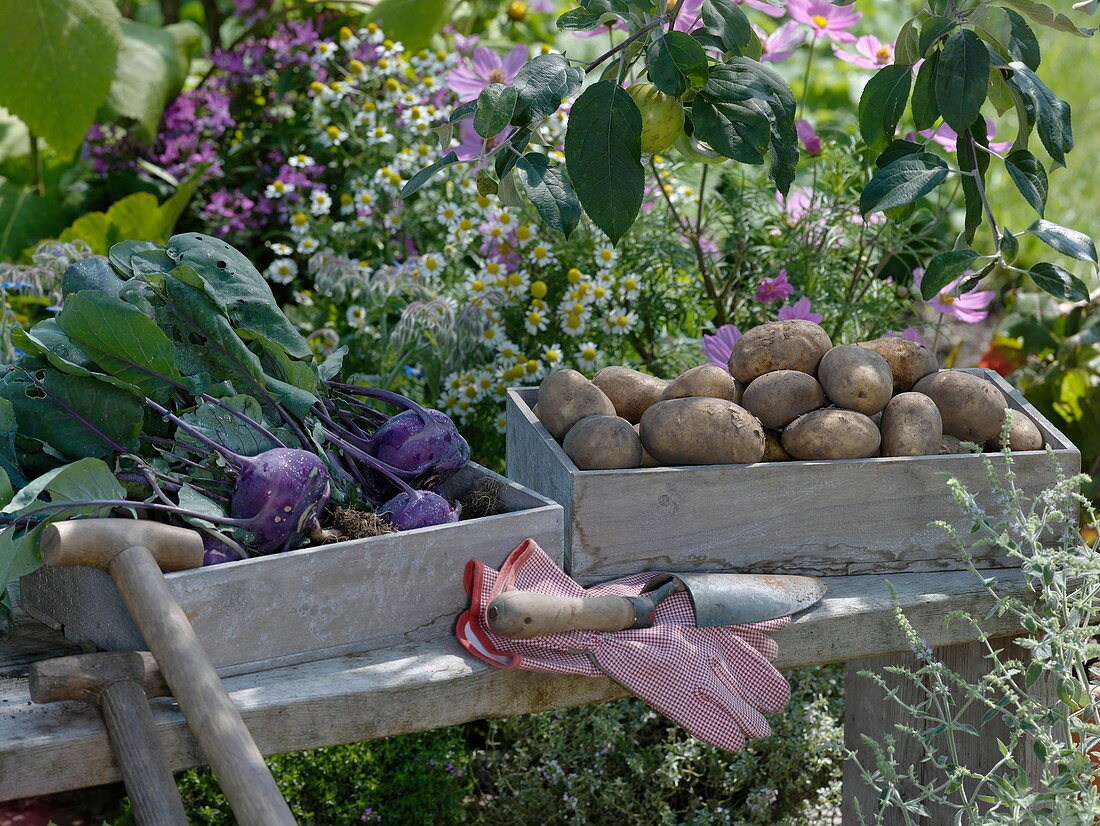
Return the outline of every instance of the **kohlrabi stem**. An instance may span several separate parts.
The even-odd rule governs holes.
[[[235,469],[240,467],[243,457],[229,450],[208,437],[153,400],[146,398],[146,404],[163,417],[167,419],[189,435],[217,452],[231,464]]]
[[[327,382],[328,385],[351,395],[375,399],[403,409],[411,409],[426,414],[426,409],[414,401],[396,393],[378,388],[372,388],[332,382]]]
[[[215,523],[238,527],[249,528],[252,524],[252,520],[240,518],[224,517],[181,508],[176,505],[166,505],[158,503],[129,500],[88,500],[86,501],[68,501],[47,504],[18,515],[18,519],[24,519],[39,513],[68,508],[103,507],[145,509],[171,513],[177,516],[195,518]]]
[[[195,529],[215,538],[238,553],[244,560],[253,557],[241,544],[214,528],[196,528]]]
[[[377,471],[381,473],[408,495],[414,496],[416,492],[408,483],[395,474],[394,469],[387,464],[370,455],[370,454],[342,441],[333,433],[322,427],[322,433],[335,444],[339,445],[345,452],[364,462]]]

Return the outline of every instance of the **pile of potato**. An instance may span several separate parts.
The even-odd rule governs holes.
[[[828,460],[966,452],[959,442],[968,441],[998,449],[1007,404],[1001,392],[990,382],[971,374],[939,369],[933,352],[915,342],[895,337],[835,347],[821,326],[801,319],[766,323],[746,332],[734,346],[727,371],[711,364],[691,369],[670,382],[621,366],[602,368],[591,381],[575,370],[553,372],[540,385],[535,414],[581,470],[799,460]],[[1039,450],[1044,442],[1036,425],[1023,414],[1013,415],[1009,446],[1014,450]]]

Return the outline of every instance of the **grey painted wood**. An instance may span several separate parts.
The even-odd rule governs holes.
[[[996,508],[983,462],[1004,467],[1000,454],[882,458],[580,472],[529,411],[537,390],[522,388],[509,390],[508,475],[564,504],[567,552],[573,576],[584,584],[644,570],[715,570],[792,573],[827,576],[964,569],[965,565],[943,531],[929,524],[940,519],[964,531],[969,527],[947,486],[945,473],[956,477],[977,494],[983,507]],[[1080,471],[1080,452],[995,372],[975,369],[1003,392],[1008,405],[1032,417],[1053,449],[1060,472],[1072,476]],[[1026,494],[1035,494],[1053,483],[1057,475],[1044,450],[1014,453],[1017,481]],[[1012,561],[989,550],[975,560],[979,567],[1000,567]]]
[[[609,679],[559,676],[495,669],[468,656],[453,638],[400,646],[226,678],[225,684],[262,751],[267,754],[378,738],[481,719],[583,705],[624,696],[626,692]],[[27,705],[26,662],[53,654],[52,645],[72,646],[20,619],[20,635],[36,642],[22,645],[10,660],[6,649],[0,652],[0,800],[116,781],[118,776],[99,715],[78,704]],[[874,656],[906,649],[904,638],[898,632],[885,576],[831,577],[827,597],[774,636],[779,646],[778,668],[787,669]],[[983,615],[991,603],[972,573],[892,574],[901,602],[918,632],[933,646],[973,640],[973,630],[959,622],[944,629],[943,618],[948,611],[966,609]],[[159,699],[151,704],[170,764],[176,770],[201,763],[201,757],[173,702]],[[1000,592],[1026,599],[1031,596],[1018,569],[992,572]],[[995,634],[1013,633],[1010,617],[989,619],[986,630]]]
[[[449,638],[455,618],[467,603],[462,574],[468,559],[478,559],[496,566],[522,541],[531,537],[559,563],[563,554],[563,519],[560,505],[474,464],[448,483],[447,493],[461,497],[486,476],[502,484],[506,513],[474,520],[283,553],[167,575],[167,579],[215,666],[225,675],[411,642]],[[109,650],[141,650],[148,648],[130,618],[108,574],[88,568],[42,569],[22,579],[22,601],[26,612],[54,627],[62,626],[69,639]]]

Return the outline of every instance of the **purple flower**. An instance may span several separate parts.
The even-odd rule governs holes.
[[[704,254],[711,255],[716,255],[719,251],[717,245],[713,240],[704,236],[700,236],[699,241],[699,247]],[[690,247],[694,246],[692,239],[685,235],[680,235],[681,242]]]
[[[673,30],[684,32],[690,32],[702,25],[701,10],[703,0],[685,0],[684,4],[681,8],[673,24]]]
[[[847,31],[861,19],[862,15],[850,6],[835,6],[828,0],[788,0],[788,11],[793,19],[812,28],[815,40],[824,36],[841,43],[850,43],[856,41],[856,36]]]
[[[780,308],[777,317],[778,321],[799,319],[810,321],[819,324],[824,319],[822,314],[811,312],[811,303],[808,297],[803,296],[793,305],[785,305]]]
[[[754,29],[762,42],[761,62],[781,62],[790,58],[805,41],[807,33],[801,29],[796,21],[789,20],[781,24],[776,31],[769,35],[761,28],[753,24]]]
[[[843,50],[834,44],[832,48],[835,56],[844,61],[866,69],[875,70],[894,63],[894,44],[883,42],[873,35],[866,35],[858,38],[855,42],[855,54]]]
[[[606,25],[600,26],[595,29],[588,31],[573,31],[572,35],[583,38],[588,38],[600,36],[606,36],[611,30],[622,31],[626,31],[627,27],[623,20],[616,20],[611,26]]]
[[[932,299],[924,302],[940,313],[953,316],[964,323],[974,323],[984,320],[988,315],[988,308],[995,296],[995,291],[980,291],[975,287],[965,293],[955,295],[951,294],[962,281],[972,275],[973,271],[967,271],[948,284]],[[915,287],[919,292],[925,272],[924,268],[918,268],[913,271]]]
[[[820,154],[822,147],[821,139],[816,134],[812,126],[809,121],[803,118],[796,121],[796,131],[798,139],[803,143],[809,155],[815,156]]]
[[[762,12],[767,15],[773,17],[782,17],[785,13],[784,9],[780,6],[773,5],[759,0],[732,0],[735,4],[739,4],[743,3]]]
[[[717,329],[714,335],[703,334],[702,354],[708,359],[707,363],[722,367],[728,371],[728,363],[734,347],[743,333],[733,324],[725,324]]]
[[[786,213],[792,221],[797,222],[807,214],[814,206],[814,190],[810,187],[797,187],[792,189],[786,197],[777,192],[776,197],[781,210]]]
[[[910,326],[904,329],[901,333],[891,332],[885,333],[883,337],[898,337],[904,339],[913,341],[922,345],[927,346],[925,341],[921,337],[918,332],[914,327]]]
[[[924,137],[929,138],[949,152],[955,152],[957,148],[958,135],[946,122],[935,129],[922,130],[919,134]],[[996,142],[990,141],[989,148],[995,152],[1004,152],[1012,146],[1012,142]],[[996,136],[996,127],[991,119],[986,119],[986,133],[989,138]]]
[[[757,293],[754,297],[758,301],[765,304],[784,299],[794,293],[794,287],[789,283],[786,270],[782,268],[776,278],[763,278],[759,281]]]
[[[496,136],[484,140],[475,130],[471,119],[467,119],[460,122],[459,127],[459,144],[452,147],[462,161],[474,160],[482,156],[483,151],[487,153],[501,143],[498,139],[500,133]],[[483,164],[479,164],[477,168],[480,169]]]
[[[527,47],[523,44],[517,44],[504,58],[489,48],[477,47],[470,61],[463,60],[459,67],[451,71],[448,77],[448,85],[457,94],[460,103],[476,99],[482,90],[494,83],[511,84],[517,72],[527,60]]]

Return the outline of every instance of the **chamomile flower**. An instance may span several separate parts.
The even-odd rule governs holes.
[[[584,277],[583,273],[575,267],[568,270],[566,276],[569,283],[574,285],[580,283]]]
[[[345,215],[352,215],[356,213],[356,207],[354,197],[349,193],[344,192],[340,196],[340,214]]]
[[[420,264],[425,273],[427,278],[431,279],[441,273],[444,265],[442,258],[438,254],[432,253],[428,253],[420,257]]]
[[[503,337],[497,347],[497,351],[501,359],[510,364],[513,364],[520,359],[522,355],[517,346]]]
[[[295,212],[290,219],[290,231],[296,235],[300,235],[309,231],[309,216],[303,212]]]
[[[594,368],[601,355],[597,345],[590,340],[579,345],[576,352],[576,359],[580,366],[589,369]]]
[[[525,321],[524,325],[527,332],[532,335],[536,335],[547,327],[548,323],[548,317],[546,311],[530,308],[525,317]]]
[[[538,265],[548,265],[554,263],[555,259],[550,249],[547,245],[541,243],[537,243],[529,247],[526,254]]]
[[[506,415],[501,415],[496,418],[495,423],[495,428],[498,433],[506,433],[507,429],[507,419]]]
[[[320,142],[326,147],[335,147],[341,145],[348,137],[348,133],[335,125],[331,125],[322,131],[319,137]]]
[[[518,245],[522,248],[537,240],[533,227],[529,224],[521,224],[515,228],[515,237]]]
[[[315,160],[307,154],[296,154],[287,159],[287,164],[294,168],[309,168],[315,165]]]
[[[300,239],[297,245],[297,249],[298,253],[308,255],[316,251],[319,247],[319,243],[316,239],[307,236]]]
[[[323,216],[329,214],[332,204],[332,199],[327,193],[321,190],[314,190],[310,195],[310,211],[315,216]]]
[[[357,48],[361,42],[359,37],[357,37],[349,27],[342,27],[339,31],[339,42],[341,47],[349,52]]]
[[[354,304],[347,308],[345,315],[346,321],[348,325],[355,329],[360,330],[366,326],[367,320],[367,312],[366,308],[360,305]]]
[[[497,324],[489,323],[482,332],[482,339],[491,345],[496,343],[503,338],[504,334],[501,329]]]
[[[268,245],[274,255],[281,257],[286,257],[293,254],[293,249],[289,246],[285,244],[277,242],[273,242]]]
[[[357,208],[362,209],[369,209],[374,206],[375,200],[375,194],[369,190],[365,189],[360,189],[355,192],[354,201]]]
[[[330,41],[321,41],[316,45],[315,58],[320,61],[325,61],[330,59],[337,55],[338,51],[336,44]]]
[[[561,319],[561,329],[567,335],[573,337],[577,337],[582,335],[586,332],[588,320],[587,315],[583,314],[570,313]]]
[[[641,286],[641,279],[635,275],[628,275],[621,278],[618,286],[624,298],[634,298],[638,293]]]
[[[386,130],[384,126],[378,125],[366,130],[365,138],[368,145],[385,145],[393,142],[394,136]]]
[[[313,294],[308,290],[295,290],[292,294],[295,305],[306,307],[310,307],[314,306]]]
[[[595,252],[596,262],[599,268],[608,268],[613,267],[618,258],[618,251],[612,246],[607,244],[597,247]]]
[[[298,273],[298,265],[293,259],[284,257],[275,259],[268,267],[265,272],[266,277],[271,281],[280,284],[286,284],[291,282]]]
[[[439,205],[437,212],[437,218],[448,227],[452,227],[456,225],[462,216],[458,207],[454,202],[446,201]]]
[[[264,194],[266,198],[273,199],[279,199],[286,195],[295,192],[295,185],[279,180],[275,180],[266,187]]]
[[[637,314],[622,307],[615,307],[603,319],[604,324],[607,331],[613,334],[620,335],[625,335],[636,325],[638,318]]]
[[[543,361],[546,363],[548,370],[554,370],[562,363],[563,357],[563,351],[559,344],[556,343],[543,350]]]

